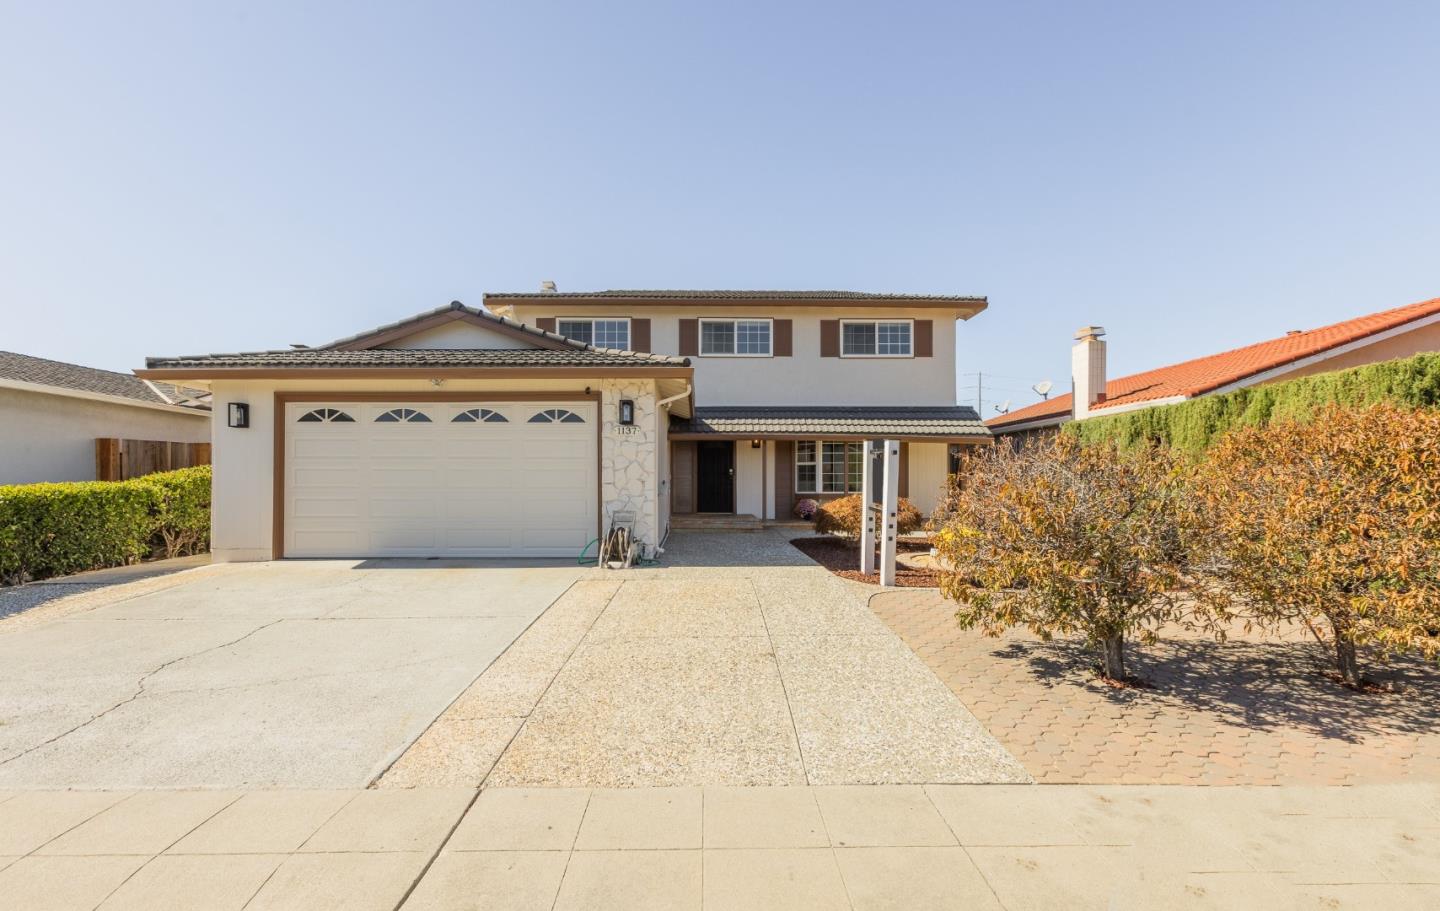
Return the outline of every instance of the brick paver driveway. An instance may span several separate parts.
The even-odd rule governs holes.
[[[1039,782],[1056,783],[1351,784],[1409,781],[1440,783],[1440,671],[1421,662],[1402,662],[1373,674],[1401,690],[1395,693],[1355,694],[1328,678],[1308,643],[1238,636],[1223,644],[1178,633],[1156,646],[1131,647],[1130,668],[1154,689],[1113,689],[1097,682],[1088,667],[1094,659],[1074,642],[1042,642],[1021,631],[996,639],[957,629],[953,606],[932,590],[879,593],[870,600],[870,607],[903,638]]]

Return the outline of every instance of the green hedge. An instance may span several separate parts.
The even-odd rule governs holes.
[[[1317,410],[1332,404],[1358,407],[1383,401],[1409,407],[1440,407],[1440,354],[1424,354],[1250,388],[1176,404],[1070,422],[1063,427],[1086,443],[1115,441],[1126,447],[1153,442],[1167,445],[1196,456],[1226,431],[1243,426],[1264,426],[1278,420],[1308,420]]]
[[[151,557],[171,556],[208,551],[211,478],[211,468],[206,466],[156,474],[121,482],[79,482],[0,486],[0,584],[10,584],[134,562]]]

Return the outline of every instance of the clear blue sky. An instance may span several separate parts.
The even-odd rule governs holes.
[[[750,3],[584,4],[54,3],[0,2],[0,348],[128,371],[147,356],[313,344],[488,290],[530,290],[549,277],[564,290],[634,287],[826,288],[988,294],[992,308],[962,327],[960,371],[998,374],[996,396],[1031,401],[1023,387],[1047,376],[1065,389],[1072,330],[1091,321],[1109,328],[1112,376],[1440,294],[1440,3]]]

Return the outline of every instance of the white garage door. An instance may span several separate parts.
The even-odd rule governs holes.
[[[576,556],[597,533],[597,410],[594,402],[313,402],[286,404],[285,465],[285,555],[291,557],[446,556]]]

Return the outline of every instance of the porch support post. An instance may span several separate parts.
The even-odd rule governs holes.
[[[874,446],[870,440],[861,443],[862,449],[861,522],[862,526],[860,548],[860,573],[867,575],[874,571],[876,535],[876,512],[873,507],[877,499],[878,485],[873,468],[873,456]]]
[[[884,526],[882,531],[880,565],[879,569],[881,587],[892,587],[895,583],[898,524],[899,461],[900,442],[887,439],[884,443],[884,468],[882,514]]]

